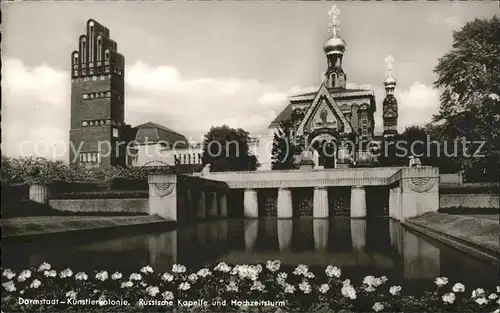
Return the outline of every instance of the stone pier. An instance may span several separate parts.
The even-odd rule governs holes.
[[[314,189],[313,204],[313,217],[316,218],[328,218],[329,214],[329,212],[328,191],[326,187],[317,187]]]
[[[244,199],[243,203],[244,209],[244,217],[249,218],[257,218],[259,217],[258,204],[258,197],[257,190],[253,189],[246,189],[244,192]]]
[[[353,186],[351,189],[351,218],[365,218],[367,214],[366,198],[366,194],[365,190],[363,186]]]
[[[291,218],[293,217],[293,213],[292,198],[291,190],[287,188],[279,188],[278,192],[277,207],[277,217],[280,218]]]

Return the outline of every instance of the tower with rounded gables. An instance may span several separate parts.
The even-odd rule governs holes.
[[[70,165],[84,164],[89,167],[103,167],[111,165],[125,165],[126,155],[127,132],[130,128],[124,121],[124,89],[125,61],[123,56],[118,52],[116,42],[110,38],[109,29],[90,18],[86,24],[86,32],[79,37],[77,49],[71,53],[71,113],[70,136]]]

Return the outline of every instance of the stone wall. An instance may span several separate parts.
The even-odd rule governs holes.
[[[439,199],[439,209],[464,207],[465,208],[500,208],[500,195],[496,194],[440,194]]]
[[[148,213],[149,207],[149,202],[148,198],[131,198],[129,199],[53,199],[49,200],[49,205],[53,208],[61,211],[80,212],[115,212],[138,213]]]

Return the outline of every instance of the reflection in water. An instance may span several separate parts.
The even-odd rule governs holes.
[[[329,221],[326,219],[314,219],[313,222],[314,240],[315,246],[315,250],[323,251],[327,250],[328,246],[328,233]]]
[[[53,241],[4,246],[4,266],[18,269],[37,265],[44,261],[51,263],[55,269],[71,268],[75,271],[92,271],[96,269],[117,270],[125,272],[137,271],[142,266],[151,265],[159,272],[170,270],[173,264],[181,263],[191,267],[198,267],[212,264],[218,261],[240,264],[262,262],[272,259],[279,259],[285,265],[307,264],[314,269],[319,265],[322,272],[327,264],[341,266],[346,276],[355,282],[367,275],[385,275],[396,282],[417,285],[422,283],[431,284],[436,276],[446,276],[453,280],[475,285],[495,284],[496,267],[407,231],[397,222],[386,219],[360,220],[337,218],[328,220],[298,219],[272,219],[255,220],[232,219],[202,223],[163,233],[137,235],[111,239],[96,238],[89,242],[73,243]]]
[[[277,221],[276,219],[277,225],[278,235],[279,247],[280,251],[285,251],[290,250],[291,246],[292,237],[293,229],[293,221],[290,219],[278,219]]]

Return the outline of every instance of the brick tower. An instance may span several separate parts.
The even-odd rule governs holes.
[[[125,61],[123,55],[117,52],[117,43],[110,38],[109,29],[90,18],[86,24],[86,34],[79,36],[78,49],[71,53],[71,109],[70,144],[70,165],[84,164],[88,167],[102,167],[120,165],[125,165],[127,132],[130,130],[130,126],[124,123],[124,74]]]

